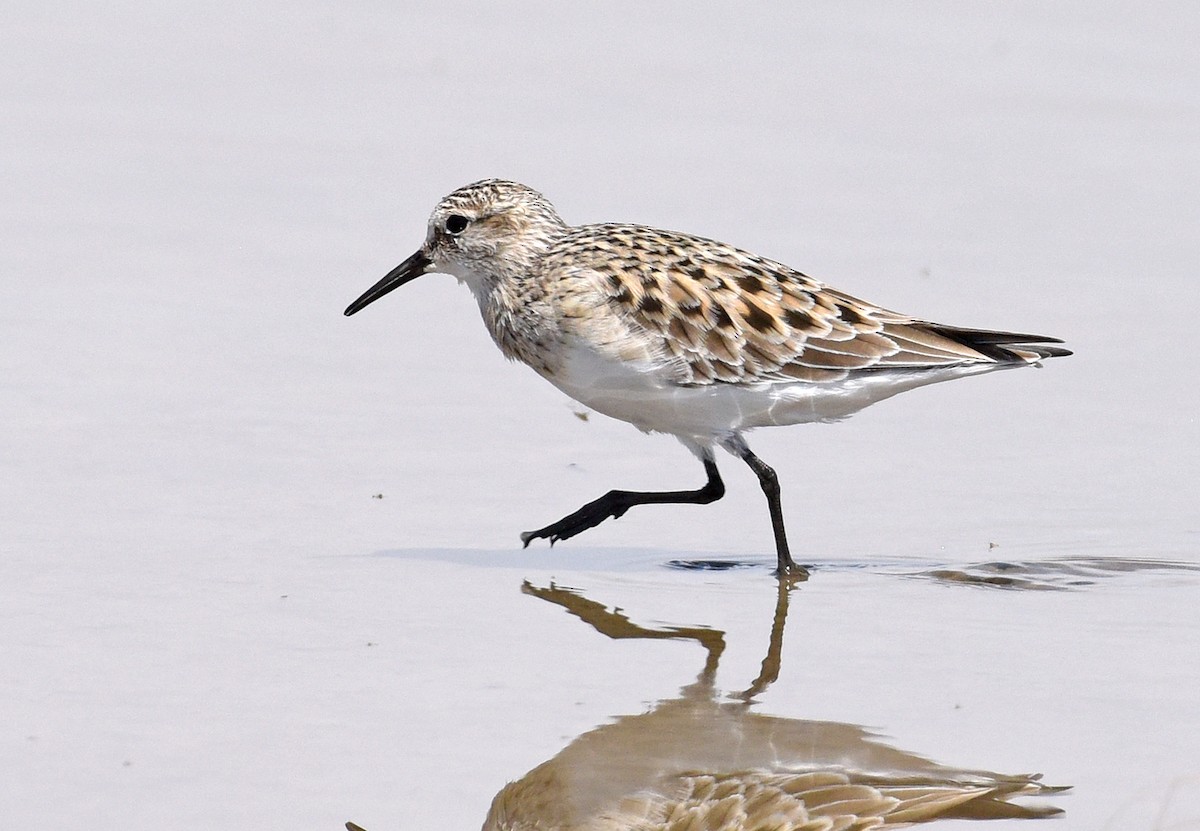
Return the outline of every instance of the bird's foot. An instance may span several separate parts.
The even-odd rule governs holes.
[[[777,578],[791,582],[801,582],[807,580],[811,573],[808,568],[795,562],[791,558],[790,554],[784,553],[778,557],[777,567],[773,573]]]
[[[568,539],[611,518],[615,519],[621,517],[633,503],[624,491],[611,491],[603,496],[585,505],[576,511],[549,525],[534,531],[527,531],[519,534],[524,548],[536,539],[548,539],[551,545],[558,541]]]

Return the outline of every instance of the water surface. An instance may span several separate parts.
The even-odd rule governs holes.
[[[449,278],[428,276],[347,321],[341,309],[420,244],[429,209],[448,190],[486,175],[516,178],[544,191],[570,222],[632,220],[716,237],[796,266],[855,295],[944,322],[1062,336],[1077,353],[1038,370],[1007,372],[906,393],[839,424],[755,432],[750,446],[778,470],[796,557],[817,567],[793,592],[775,680],[752,696],[754,717],[829,726],[947,770],[1043,775],[1059,828],[1184,828],[1198,825],[1200,521],[1196,508],[1200,453],[1193,314],[1200,305],[1200,119],[1195,11],[1165,5],[1149,14],[1121,3],[798,7],[753,11],[700,4],[569,7],[534,2],[494,10],[450,4],[330,10],[313,5],[9,4],[0,40],[4,96],[0,268],[0,653],[1,813],[12,827],[220,828],[478,828],[495,794],[593,732],[661,711],[704,670],[706,650],[686,639],[610,639],[521,587],[567,587],[645,630],[707,627],[725,640],[708,702],[735,706],[760,673],[776,614],[769,525],[756,480],[736,459],[720,459],[729,494],[714,505],[640,508],[554,549],[519,549],[518,531],[540,527],[611,488],[695,488],[703,471],[679,444],[579,411],[526,368],[506,364],[489,342],[468,295]],[[726,571],[669,568],[672,560],[752,563]]]

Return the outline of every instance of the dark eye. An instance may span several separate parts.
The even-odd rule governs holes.
[[[445,229],[448,234],[453,235],[457,235],[464,231],[470,221],[467,218],[461,215],[454,214],[447,217],[445,224]]]

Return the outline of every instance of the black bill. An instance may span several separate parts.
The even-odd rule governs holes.
[[[349,316],[354,314],[371,303],[415,278],[425,274],[432,263],[422,252],[418,251],[395,268],[346,308],[344,315]]]

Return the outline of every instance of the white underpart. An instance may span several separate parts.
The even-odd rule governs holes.
[[[804,423],[837,421],[887,397],[921,386],[1016,365],[992,362],[969,363],[934,369],[881,370],[852,373],[844,380],[820,384],[796,381],[768,382],[752,385],[715,384],[683,388],[668,381],[662,368],[651,364],[638,365],[609,358],[584,344],[571,345],[558,373],[548,379],[569,396],[600,413],[631,423],[643,431],[673,434],[690,446],[710,447],[748,429]]]

